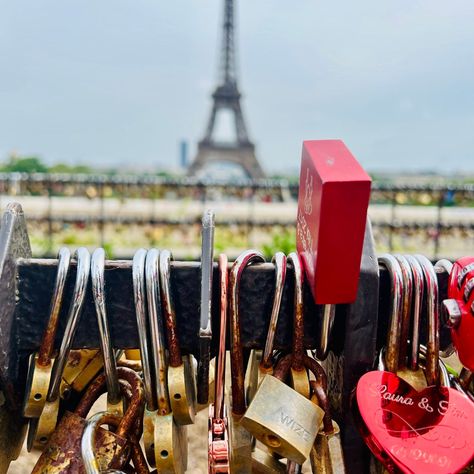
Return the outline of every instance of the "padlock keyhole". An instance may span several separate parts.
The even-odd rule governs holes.
[[[277,436],[269,434],[269,435],[266,436],[268,445],[275,448],[279,447],[281,445],[281,441],[280,440]]]
[[[162,450],[160,454],[162,458],[167,458],[169,453],[168,452],[167,450]]]
[[[37,401],[41,400],[42,396],[42,394],[40,393],[36,393],[34,396],[34,400]]]
[[[176,400],[180,400],[181,398],[181,394],[177,393],[175,394],[174,395],[174,399]]]

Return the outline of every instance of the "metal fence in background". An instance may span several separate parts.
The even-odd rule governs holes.
[[[216,181],[185,178],[169,178],[154,176],[140,176],[40,174],[0,174],[0,191],[3,201],[15,199],[22,202],[27,213],[29,225],[44,231],[47,241],[44,253],[50,255],[54,249],[53,236],[63,225],[74,226],[79,230],[92,227],[96,233],[96,245],[104,245],[107,241],[106,228],[112,226],[170,227],[186,232],[192,227],[197,231],[201,213],[208,206],[221,206],[221,212],[217,212],[217,225],[237,229],[247,239],[246,246],[252,246],[255,233],[260,231],[266,233],[272,228],[293,228],[295,223],[298,183],[286,180],[231,181]],[[420,249],[412,248],[408,250],[422,250],[434,257],[455,255],[457,250],[448,255],[442,247],[443,240],[450,239],[458,245],[462,240],[462,252],[474,250],[474,185],[393,185],[373,182],[370,213],[377,244],[382,248],[391,251],[403,251],[404,242],[414,237]]]

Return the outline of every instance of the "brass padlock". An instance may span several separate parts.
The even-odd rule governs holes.
[[[119,386],[117,369],[116,356],[112,346],[107,317],[105,298],[105,252],[103,248],[98,248],[93,252],[91,260],[91,281],[92,291],[97,317],[104,371],[106,377],[107,391],[107,412],[123,415],[123,401]]]
[[[194,424],[196,409],[196,391],[195,366],[192,355],[182,355],[177,332],[176,316],[171,296],[170,285],[170,263],[172,256],[168,250],[161,250],[160,255],[159,268],[161,293],[168,346],[169,357],[168,378],[168,387],[172,412],[177,423],[181,425]]]
[[[293,356],[289,354],[279,361],[274,371],[274,375],[266,375],[263,380],[254,398],[242,419],[241,423],[253,436],[275,452],[291,461],[301,464],[308,458],[324,414],[320,408],[288,386],[283,381],[289,374]]]
[[[75,256],[77,260],[76,278],[71,303],[68,314],[66,326],[58,355],[54,362],[45,403],[43,409],[39,418],[30,419],[27,443],[28,450],[30,450],[35,446],[41,449],[45,446],[58,421],[62,375],[68,359],[74,337],[82,310],[90,273],[90,255],[88,250],[84,247],[77,249]]]
[[[174,420],[170,405],[166,380],[167,364],[165,352],[164,335],[159,287],[159,260],[160,252],[156,249],[152,249],[147,252],[139,249],[134,258],[133,272],[135,303],[140,346],[145,383],[146,405],[144,416],[144,434],[143,438],[146,455],[150,465],[157,467],[157,471],[163,473],[184,473],[187,467],[187,433],[186,426],[178,426]],[[146,305],[145,300],[148,304],[148,315]]]
[[[51,302],[49,319],[42,337],[41,345],[37,353],[30,356],[28,372],[25,391],[25,398],[23,408],[23,415],[28,418],[39,418],[45,404],[51,378],[51,374],[54,361],[53,355],[54,345],[59,319],[59,315],[62,304],[65,283],[68,274],[70,259],[70,250],[64,247],[60,249],[58,256],[58,265],[56,279]]]
[[[268,451],[266,447],[261,447],[257,445],[252,452],[252,473],[261,474],[283,474],[286,470],[285,465],[277,459]]]
[[[231,472],[245,474],[251,471],[252,459],[252,438],[249,432],[243,427],[241,420],[246,410],[246,398],[244,378],[244,364],[243,351],[241,343],[241,333],[239,311],[239,286],[242,273],[247,266],[257,262],[266,262],[263,256],[260,252],[253,250],[248,250],[239,255],[231,267],[229,278],[229,296],[230,338],[231,380],[231,415],[228,420],[229,424],[230,439],[232,444],[231,455]]]
[[[66,412],[33,469],[32,474],[60,473],[69,474],[85,472],[80,453],[81,440],[86,422],[85,417],[96,400],[106,389],[106,377],[102,374],[92,383],[78,405],[74,413]],[[141,380],[138,374],[130,369],[119,367],[118,371],[120,387],[125,395],[131,388],[132,396],[128,403],[128,408],[122,419],[115,433],[99,429],[95,447],[100,469],[122,469],[127,463],[130,456],[130,448],[127,437],[131,433],[136,435],[144,403],[144,394]]]
[[[324,411],[323,424],[318,433],[310,455],[310,460],[313,472],[320,474],[343,474],[346,472],[340,436],[340,432],[339,427],[336,422],[331,419],[330,408],[326,390],[320,380],[311,380],[312,393],[317,397],[318,404]]]

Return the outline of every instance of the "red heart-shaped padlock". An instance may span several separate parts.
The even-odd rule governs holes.
[[[426,473],[435,474],[459,472],[474,457],[474,405],[465,395],[451,388],[434,386],[425,389],[419,392],[394,373],[382,371],[373,371],[362,376],[358,383],[355,395],[360,418],[364,425],[361,431],[369,447],[380,460],[390,460],[404,473]]]
[[[474,257],[464,257],[454,263],[449,279],[448,286],[448,296],[449,300],[444,300],[444,306],[448,314],[448,322],[451,329],[451,338],[461,363],[469,370],[474,371],[474,351],[472,343],[474,340],[474,312],[472,306],[474,303],[474,291],[468,291],[474,280]]]

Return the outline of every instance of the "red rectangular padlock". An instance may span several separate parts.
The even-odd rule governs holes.
[[[303,260],[308,281],[317,304],[337,304],[353,302],[356,297],[367,214],[370,195],[371,179],[341,140],[315,140],[303,142],[297,221],[297,249]]]

